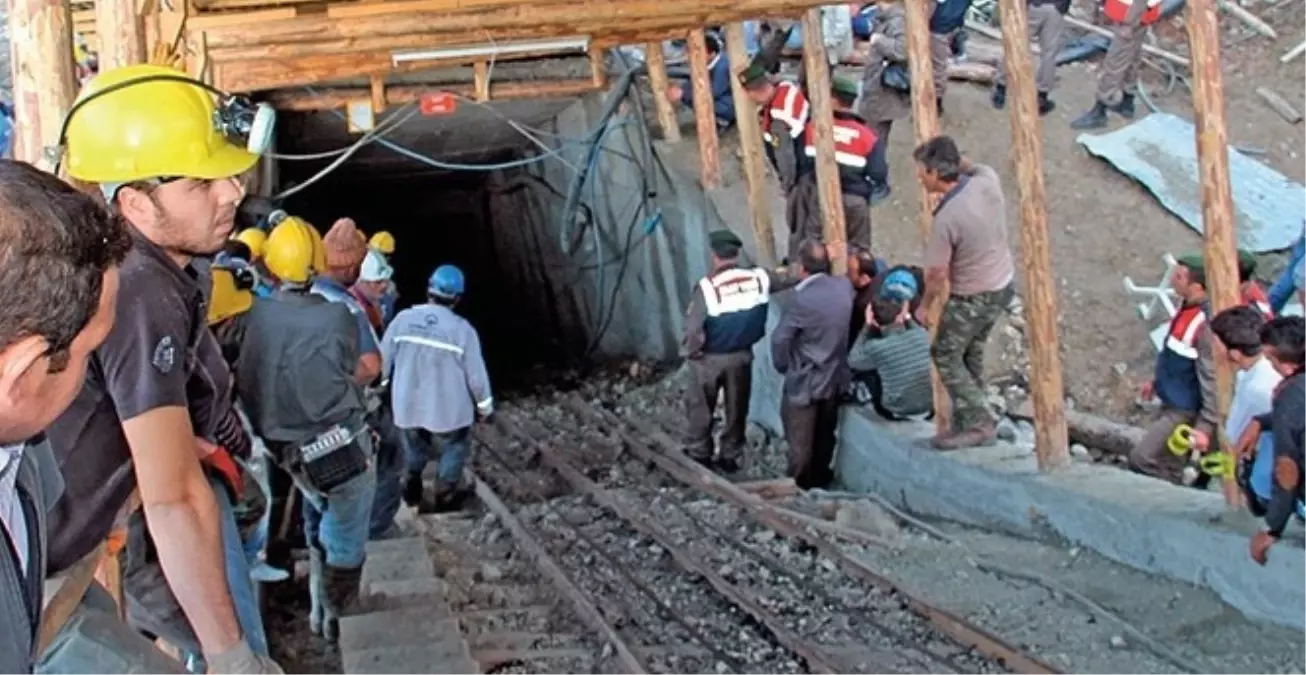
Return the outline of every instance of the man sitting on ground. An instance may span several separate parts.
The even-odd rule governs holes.
[[[872,406],[885,419],[897,421],[929,414],[932,408],[930,337],[928,331],[911,320],[907,302],[879,296],[865,310],[865,324],[848,354],[849,365],[855,376],[869,382]]]

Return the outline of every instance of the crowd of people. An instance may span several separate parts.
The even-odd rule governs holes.
[[[0,329],[0,433],[0,513],[8,553],[0,562],[0,612],[8,629],[0,640],[0,669],[5,672],[278,673],[281,667],[270,658],[253,577],[286,578],[290,560],[264,546],[271,514],[299,505],[304,544],[309,553],[310,627],[326,641],[338,638],[340,616],[357,596],[367,539],[390,536],[401,499],[424,512],[455,508],[468,487],[461,480],[471,426],[493,414],[493,400],[476,330],[453,311],[465,288],[461,270],[442,264],[431,274],[425,301],[397,313],[392,265],[394,237],[381,231],[369,239],[346,217],[322,234],[304,219],[272,210],[254,227],[234,233],[238,211],[248,203],[244,178],[259,160],[261,150],[223,124],[224,114],[209,87],[167,67],[140,64],[99,73],[88,82],[68,118],[62,163],[71,178],[98,187],[102,201],[26,164],[0,159],[0,250],[7,283]],[[89,576],[105,561],[106,541],[121,541],[122,605]],[[433,456],[441,460],[433,496],[425,494],[421,472]],[[263,507],[254,529],[237,514],[250,504]],[[55,604],[43,618],[46,601],[62,593],[70,602]]]

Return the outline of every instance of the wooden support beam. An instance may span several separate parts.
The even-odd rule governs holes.
[[[94,4],[95,27],[99,42],[97,53],[101,71],[143,62],[146,56],[143,24],[136,12],[134,0],[97,0]]]
[[[905,12],[908,57],[911,80],[911,92],[915,140],[918,145],[939,135],[940,131],[930,52],[928,0],[903,0]],[[932,367],[933,394],[936,432],[943,433],[949,429],[951,414],[948,396],[936,369]],[[923,185],[918,185],[921,207],[919,223],[923,245],[928,246],[932,232],[933,215],[936,199]],[[946,292],[946,287],[938,296],[940,300],[925,308],[932,335],[936,334]]]
[[[669,142],[679,142],[681,136],[674,106],[667,97],[669,82],[661,41],[646,44],[646,63],[652,96],[656,110],[658,122],[664,139]]]
[[[371,93],[367,88],[345,88],[317,89],[315,93],[300,91],[280,91],[271,93],[267,100],[278,110],[291,111],[307,111],[341,109],[351,101],[370,98]],[[597,91],[593,83],[589,78],[576,80],[502,82],[491,85],[489,93],[490,99],[496,101],[527,98],[552,98],[578,96]],[[400,105],[417,101],[422,94],[434,92],[447,92],[469,97],[475,96],[475,86],[471,82],[445,85],[419,86],[388,86],[385,90],[385,101],[388,106]]]
[[[370,89],[372,106],[373,112],[377,115],[383,114],[387,107],[386,95],[385,91],[386,87],[384,78],[375,75],[370,78]]]
[[[717,131],[704,31],[700,28],[691,31],[688,40],[688,50],[695,117],[701,164],[701,184],[706,189],[714,189],[720,184],[719,141]]]
[[[1197,151],[1202,205],[1206,286],[1212,315],[1239,303],[1239,287],[1233,205],[1228,160],[1227,130],[1224,117],[1225,106],[1220,59],[1220,45],[1217,9],[1214,0],[1189,0],[1186,4],[1186,23],[1193,63],[1193,92]],[[1216,359],[1217,395],[1222,421],[1228,410],[1231,396],[1232,374],[1229,363],[1223,359]],[[1225,498],[1232,505],[1241,503],[1241,498],[1233,476],[1227,476],[1224,485]],[[1218,432],[1223,439],[1225,431],[1222,423]]]
[[[603,616],[588,595],[577,586],[556,563],[543,547],[520,522],[489,485],[472,474],[476,495],[508,530],[522,550],[535,561],[542,574],[549,578],[563,595],[569,599],[580,616],[591,628],[597,632],[613,647],[619,661],[627,673],[647,673],[648,669],[634,655],[613,627]]]
[[[490,100],[490,76],[488,61],[482,60],[474,63],[474,99],[480,102],[486,102]]]
[[[71,8],[67,0],[7,0],[8,33],[11,43],[11,65],[14,111],[13,157],[50,171],[54,165],[45,159],[44,148],[56,145],[63,120],[75,97],[76,89]]]
[[[608,80],[607,63],[607,49],[599,48],[592,46],[588,53],[589,62],[591,70],[591,75],[596,88],[606,88]]]
[[[805,13],[802,20],[803,59],[806,75],[807,93],[811,106],[810,122],[816,149],[815,167],[823,237],[828,250],[834,274],[843,276],[847,268],[847,248],[846,223],[842,205],[842,194],[834,143],[832,89],[828,62],[824,44],[821,15],[819,8],[811,8]]]
[[[1051,253],[1048,239],[1044,181],[1042,124],[1037,108],[1037,91],[1029,48],[1026,0],[999,0],[999,13],[1003,34],[1004,61],[1007,74],[1008,107],[1020,217],[1020,249],[1024,276],[1031,393],[1035,414],[1035,449],[1040,470],[1047,471],[1069,465],[1069,458],[1061,359],[1059,351],[1057,285],[1051,271]]]
[[[731,86],[743,159],[743,167],[748,190],[748,201],[754,235],[757,263],[767,267],[774,267],[777,259],[766,173],[764,153],[764,145],[757,106],[749,98],[738,76],[748,62],[742,23],[732,23],[725,26],[725,39],[726,55],[732,67]]]

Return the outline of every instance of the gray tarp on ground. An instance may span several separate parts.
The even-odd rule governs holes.
[[[1198,232],[1202,232],[1201,204],[1194,127],[1188,120],[1167,113],[1155,113],[1116,131],[1099,135],[1081,134],[1077,139],[1090,153],[1105,160],[1146,187],[1169,210]],[[1229,161],[1239,247],[1258,253],[1289,248],[1300,235],[1303,216],[1306,211],[1306,188],[1265,165],[1230,148]]]

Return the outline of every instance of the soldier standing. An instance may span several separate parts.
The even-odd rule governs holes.
[[[1028,0],[1027,24],[1031,44],[1037,43],[1041,48],[1036,75],[1036,83],[1038,94],[1038,111],[1040,115],[1045,115],[1055,109],[1055,104],[1049,96],[1056,83],[1057,57],[1062,47],[1064,18],[1070,7],[1070,0]],[[999,110],[1005,106],[1007,92],[1005,63],[1001,58],[998,65],[995,84],[991,96],[992,105]]]
[[[1103,9],[1106,16],[1114,22],[1112,40],[1100,67],[1095,105],[1086,113],[1071,122],[1071,129],[1082,130],[1104,128],[1108,121],[1108,111],[1115,112],[1126,119],[1133,119],[1135,115],[1134,99],[1137,91],[1138,69],[1142,56],[1147,28],[1160,18],[1162,0],[1106,0]]]

